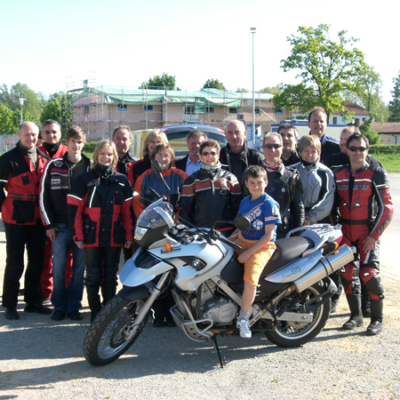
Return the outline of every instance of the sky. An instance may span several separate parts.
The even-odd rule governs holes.
[[[51,0],[1,0],[0,5],[1,24],[0,29],[1,54],[0,59],[0,83],[9,87],[18,82],[25,83],[34,91],[48,94],[81,86],[82,80],[91,78],[96,86],[112,86],[137,87],[151,77],[165,73],[175,76],[178,88],[190,90],[199,90],[208,79],[219,79],[227,89],[252,88],[252,35],[249,27],[256,27],[254,38],[255,90],[281,83],[297,83],[294,72],[285,73],[281,67],[281,60],[289,57],[291,49],[286,37],[296,34],[299,26],[316,27],[321,23],[330,25],[331,38],[335,38],[339,30],[346,30],[349,37],[359,38],[357,47],[363,51],[367,63],[380,73],[383,81],[382,96],[385,102],[391,101],[392,79],[398,76],[400,68],[400,53],[398,49],[398,10],[395,1],[383,0],[372,4],[364,1],[266,0],[203,0],[199,1],[161,0],[71,0],[67,1]]]

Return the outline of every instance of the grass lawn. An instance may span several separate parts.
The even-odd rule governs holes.
[[[380,153],[375,154],[371,151],[370,155],[379,160],[383,165],[387,172],[392,173],[400,173],[400,154],[396,154]]]

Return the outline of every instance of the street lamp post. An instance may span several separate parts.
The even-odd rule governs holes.
[[[252,35],[252,148],[255,148],[255,142],[256,144],[255,137],[255,133],[256,135],[255,128],[255,98],[254,77],[254,36],[256,32],[256,28],[251,26],[250,30]]]
[[[22,120],[23,116],[22,109],[24,102],[25,98],[20,98],[18,99],[21,107],[20,120],[20,125],[21,125],[23,121]]]

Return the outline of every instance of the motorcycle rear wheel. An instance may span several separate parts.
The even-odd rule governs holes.
[[[309,342],[318,335],[325,325],[330,313],[330,301],[327,301],[319,307],[313,313],[313,322],[305,323],[279,321],[273,330],[269,331],[264,331],[264,334],[270,342],[281,347],[297,347]],[[296,296],[301,297],[302,301],[311,299],[318,296],[326,290],[322,285],[316,284],[300,294],[295,293]]]
[[[86,360],[91,364],[95,366],[102,366],[113,362],[129,349],[144,328],[147,318],[141,323],[133,337],[127,342],[124,334],[128,333],[132,327],[139,310],[144,303],[144,300],[127,300],[117,295],[111,299],[96,317],[92,323],[85,337],[83,349]]]

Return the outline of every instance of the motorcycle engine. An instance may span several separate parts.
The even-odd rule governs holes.
[[[214,323],[214,325],[225,325],[231,323],[236,317],[238,310],[238,305],[229,299],[215,296],[216,291],[218,287],[211,279],[202,284],[201,290],[198,293],[198,297],[192,300],[192,307],[200,311],[200,314],[199,318],[210,318]],[[200,310],[198,308],[197,302],[200,300]]]

